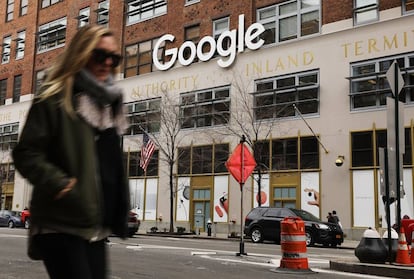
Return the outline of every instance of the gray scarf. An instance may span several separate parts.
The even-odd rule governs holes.
[[[100,130],[104,130],[113,127],[115,127],[120,135],[129,127],[125,116],[125,110],[123,104],[123,96],[122,89],[114,84],[113,76],[111,76],[104,82],[98,81],[88,70],[83,69],[75,76],[74,87],[74,95],[76,106],[76,112],[80,115],[92,126]]]

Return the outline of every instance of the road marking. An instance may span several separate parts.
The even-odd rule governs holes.
[[[27,238],[27,236],[26,235],[22,235],[6,234],[0,234],[0,237],[5,238]]]

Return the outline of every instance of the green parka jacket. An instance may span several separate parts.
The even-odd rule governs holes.
[[[44,100],[35,99],[28,113],[27,120],[17,145],[12,153],[16,169],[33,185],[32,197],[30,207],[32,224],[65,233],[76,235],[86,239],[92,239],[96,237],[97,232],[102,231],[104,222],[103,206],[103,196],[99,173],[99,164],[96,152],[96,130],[80,117],[76,116],[71,116],[62,108],[60,95],[56,94]],[[122,174],[117,191],[120,193],[116,212],[112,214],[115,220],[109,229],[119,237],[126,237],[129,206],[129,192],[126,176]],[[68,192],[59,200],[55,199],[56,195],[66,186],[72,177],[76,178],[77,182],[72,190]],[[116,152],[118,160],[112,164],[122,164],[122,152],[120,144],[113,147],[117,148]],[[119,144],[121,138],[116,135]]]

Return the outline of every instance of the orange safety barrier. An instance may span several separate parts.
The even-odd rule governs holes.
[[[302,219],[298,217],[286,217],[281,223],[281,241],[282,259],[280,263],[280,268],[295,269],[309,269],[307,256],[306,252],[306,241],[305,228],[304,223]]]
[[[408,246],[406,240],[404,229],[405,228],[401,226],[399,238],[398,247],[395,263],[398,264],[406,265],[410,265],[411,263],[410,256],[409,258]]]
[[[401,226],[404,228],[406,240],[408,244],[411,244],[412,240],[411,237],[412,233],[414,230],[414,219],[402,219],[401,222]]]

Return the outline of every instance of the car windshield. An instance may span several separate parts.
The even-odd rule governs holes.
[[[312,214],[306,211],[298,209],[289,209],[291,210],[299,217],[306,221],[320,222],[320,219],[315,216]]]

